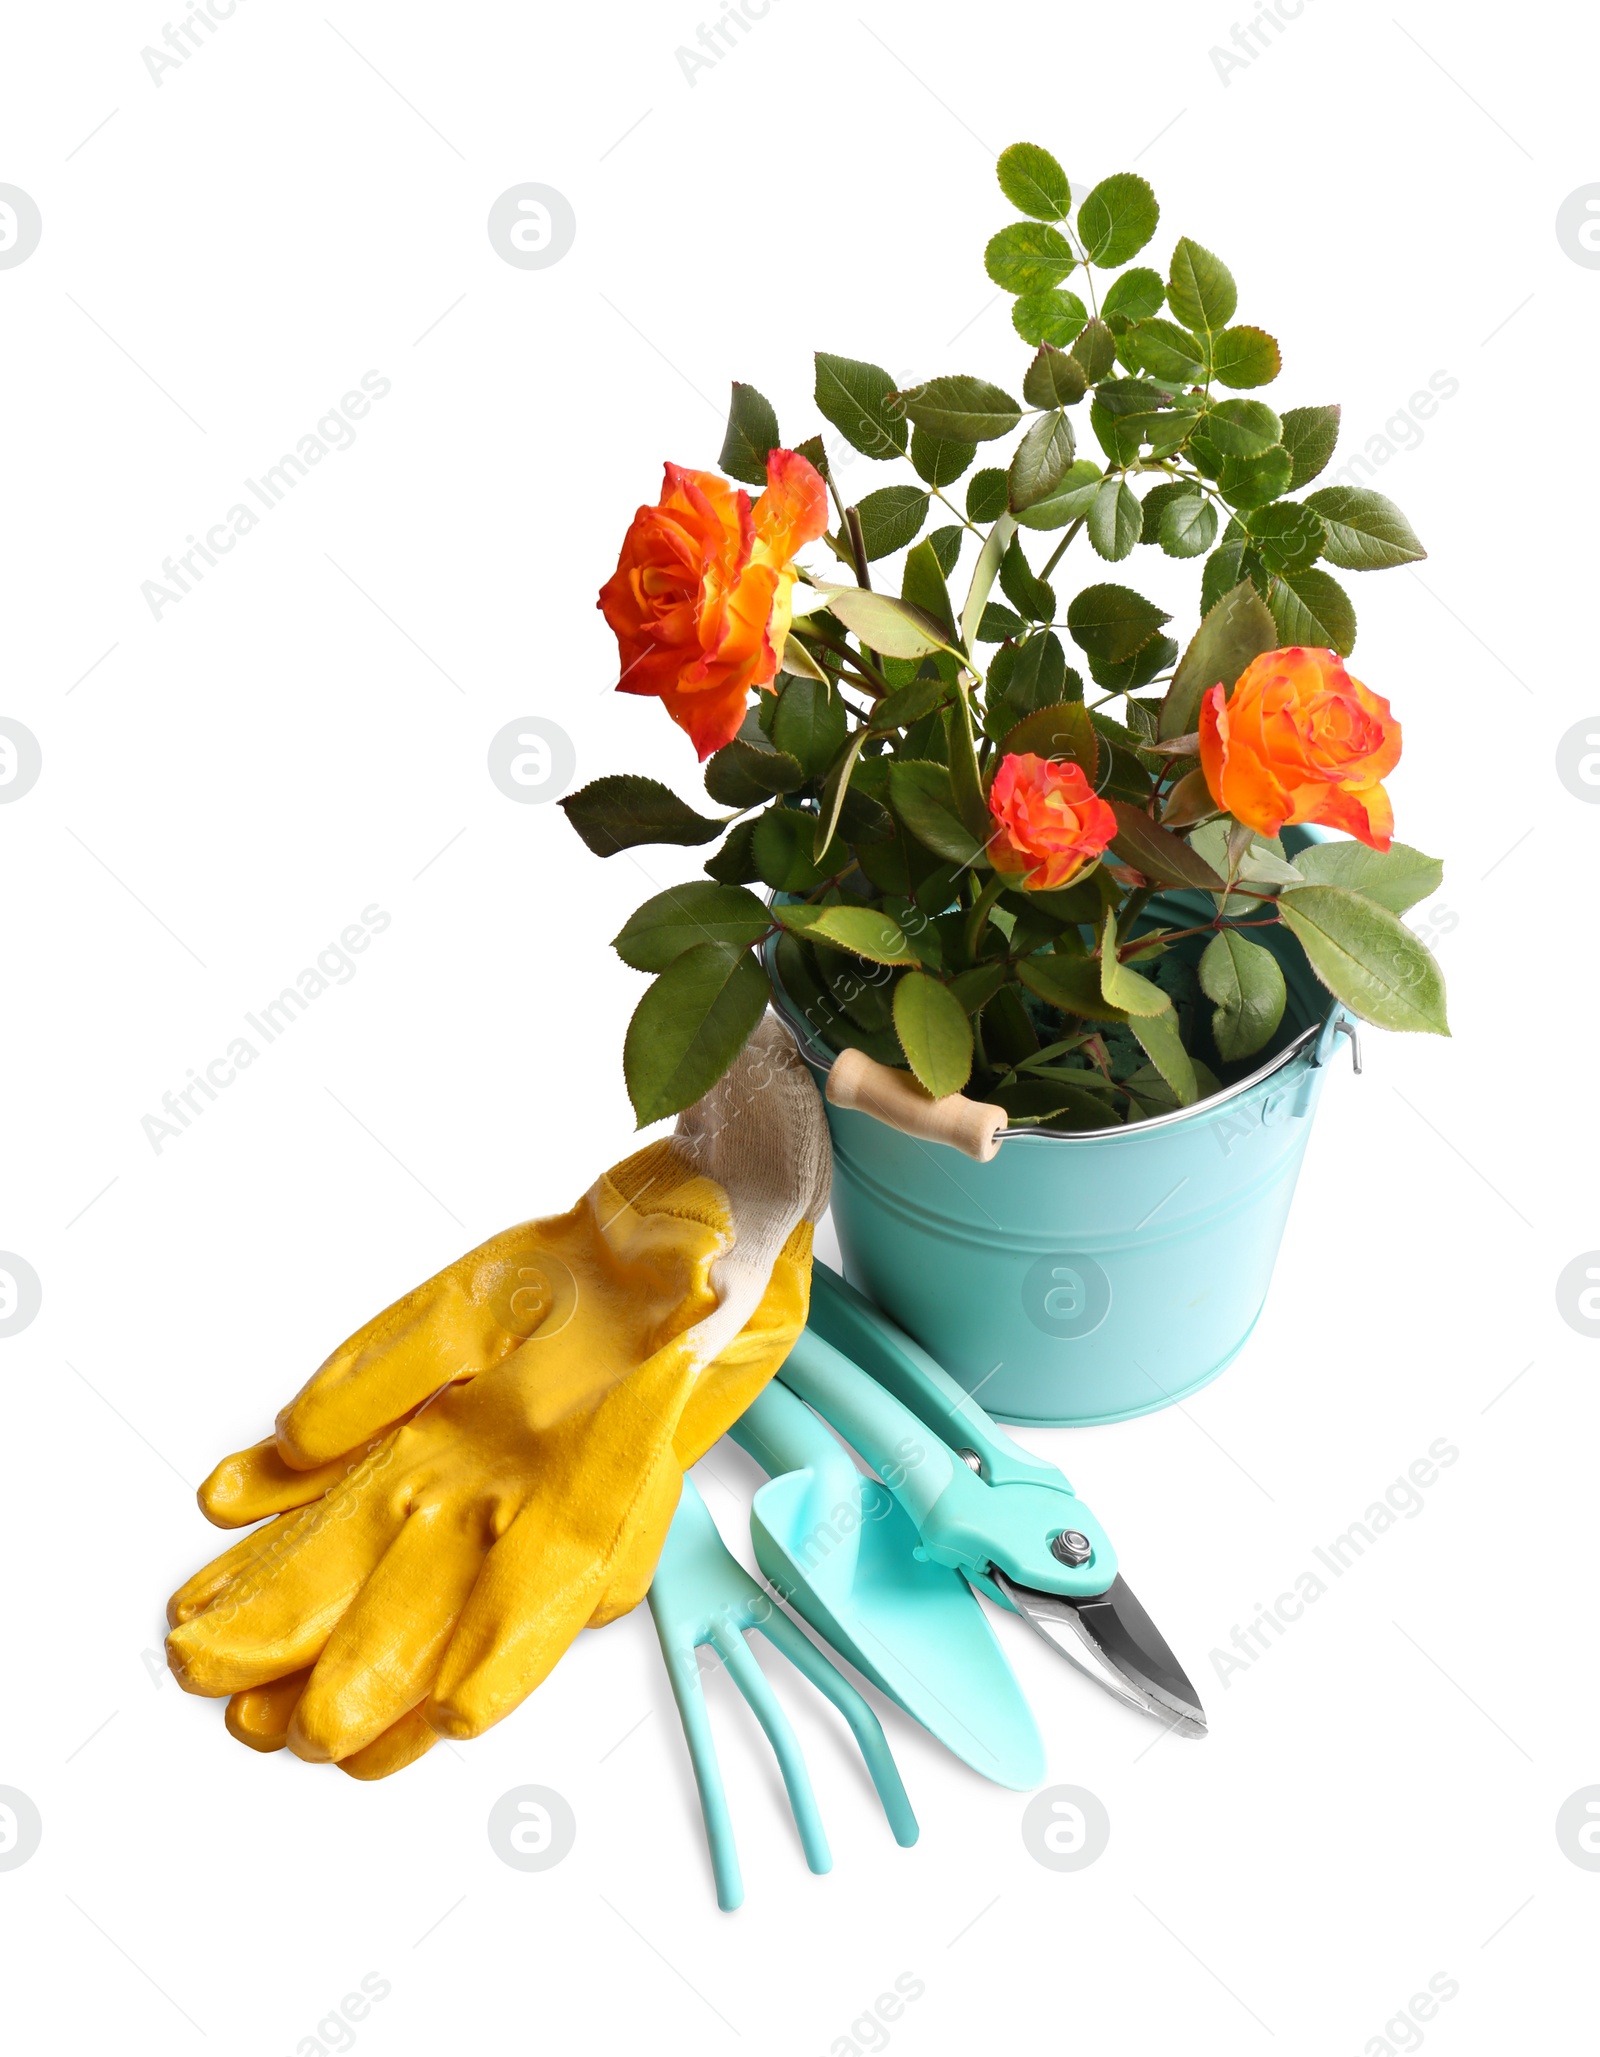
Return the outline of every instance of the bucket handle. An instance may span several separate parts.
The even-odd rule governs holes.
[[[1358,1030],[1355,1020],[1342,1009],[1335,1009],[1318,1039],[1312,1061],[1319,1067],[1326,1065],[1334,1054],[1338,1039],[1342,1037],[1348,1040],[1354,1075],[1361,1076],[1363,1068],[1362,1054]]]
[[[987,1163],[995,1157],[1008,1117],[1000,1106],[967,1098],[959,1093],[934,1099],[909,1074],[878,1063],[859,1050],[847,1048],[835,1056],[827,1075],[826,1098],[833,1106],[862,1112],[911,1137],[949,1145],[978,1162]]]

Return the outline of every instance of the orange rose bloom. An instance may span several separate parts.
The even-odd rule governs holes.
[[[1212,686],[1202,701],[1199,723],[1200,758],[1207,786],[1217,805],[1262,834],[1275,835],[1285,824],[1312,823],[1341,829],[1378,851],[1389,849],[1393,828],[1392,806],[1381,782],[1401,756],[1402,732],[1387,703],[1349,675],[1338,655],[1327,649],[1291,647],[1261,654],[1246,668],[1228,697],[1220,683]]]
[[[1029,752],[1005,756],[989,790],[989,807],[997,825],[987,848],[996,870],[1006,874],[1024,873],[1024,886],[1048,891],[1068,884],[1098,857],[1118,832],[1114,810],[1092,790],[1081,767],[1074,762],[1058,762]]]
[[[816,468],[795,452],[776,448],[767,455],[768,486],[756,501],[718,476],[667,464],[660,503],[639,509],[626,535],[616,572],[600,593],[598,604],[618,640],[623,668],[618,690],[658,697],[704,758],[733,738],[745,714],[748,692],[773,681],[789,626],[794,552],[826,529],[826,487]]]

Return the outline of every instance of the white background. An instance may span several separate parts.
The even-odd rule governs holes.
[[[0,820],[8,995],[2,1245],[38,1270],[43,1312],[0,1348],[6,1675],[0,1772],[43,1816],[38,1853],[0,1878],[4,2021],[14,2049],[424,2052],[438,2047],[965,2051],[976,2046],[1498,2052],[1581,2021],[1600,1880],[1557,1847],[1557,1807],[1600,1776],[1593,1708],[1593,1459],[1600,1349],[1558,1316],[1556,1276],[1600,1239],[1594,1197],[1592,894],[1599,817],[1556,779],[1557,742],[1600,701],[1589,630],[1598,276],[1557,244],[1558,204],[1600,174],[1591,115],[1597,41],[1576,10],[1388,9],[1310,0],[1264,52],[1220,78],[1230,9],[773,5],[716,66],[685,79],[695,9],[240,5],[199,53],[152,83],[159,7],[17,10],[0,87],[1,174],[39,204],[43,242],[1,280],[5,713],[40,738],[44,775]],[[361,1319],[487,1233],[567,1203],[632,1141],[619,1048],[641,982],[605,946],[637,899],[698,865],[693,852],[592,859],[555,807],[513,805],[486,776],[488,739],[520,715],[561,723],[586,777],[633,767],[698,793],[691,749],[651,703],[610,694],[616,659],[593,597],[663,460],[714,464],[730,377],[760,385],[792,440],[812,432],[811,349],[1017,382],[1025,357],[980,260],[1005,207],[991,159],[1021,136],[1052,146],[1075,179],[1137,168],[1163,203],[1153,262],[1188,232],[1232,264],[1241,313],[1283,339],[1278,405],[1344,402],[1343,461],[1443,371],[1460,389],[1382,475],[1431,550],[1421,569],[1355,577],[1359,673],[1405,722],[1398,833],[1447,860],[1431,923],[1451,987],[1453,1042],[1366,1036],[1367,1074],[1330,1080],[1266,1316],[1237,1365],[1181,1409],[1110,1429],[1023,1433],[1072,1475],[1209,1703],[1211,1738],[1179,1745],[1083,1683],[1011,1619],[998,1625],[1047,1733],[1051,1782],[1087,1786],[1110,1811],[1110,1848],[1088,1871],[1047,1871],[1022,1843],[1023,1798],[980,1782],[888,1710],[923,1838],[895,1848],[840,1727],[783,1676],[836,1851],[831,1877],[806,1873],[766,1747],[724,1678],[707,1685],[749,1888],[741,1914],[717,1913],[685,1753],[645,1613],[581,1641],[519,1715],[379,1786],[241,1749],[158,1669],[164,1596],[217,1546],[192,1491]],[[139,588],[373,368],[391,394],[203,584],[154,620]],[[357,967],[159,1154],[140,1123],[372,902],[393,916]],[[1223,1684],[1210,1656],[1441,1436],[1460,1458],[1267,1655]],[[570,198],[578,237],[554,268],[514,270],[484,232],[495,196],[532,179]],[[494,1800],[524,1782],[566,1795],[579,1833],[558,1869],[513,1871],[485,1835]],[[728,1541],[745,1556],[750,1466],[724,1445],[701,1478]],[[1190,611],[1198,576],[1143,554],[1131,568]],[[1421,2029],[1397,2015],[1437,1973],[1460,1989]],[[392,1988],[353,2029],[329,2015],[371,1973]],[[870,2010],[900,1975],[926,1989],[888,2026]]]

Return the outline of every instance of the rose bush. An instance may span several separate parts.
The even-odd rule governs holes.
[[[718,474],[668,466],[660,502],[638,511],[599,603],[619,642],[621,691],[658,696],[704,760],[710,814],[651,777],[603,776],[561,803],[589,848],[606,857],[638,844],[719,845],[700,880],[667,888],[637,910],[614,941],[626,963],[651,976],[625,1040],[626,1082],[641,1124],[672,1114],[701,1095],[732,1062],[776,987],[817,1054],[853,1047],[911,1071],[931,1094],[968,1090],[1021,1121],[1079,1130],[1158,1115],[1247,1074],[1294,1037],[1285,973],[1311,971],[1354,1015],[1391,1028],[1448,1033],[1439,967],[1400,916],[1440,884],[1439,863],[1396,841],[1386,781],[1401,757],[1401,730],[1387,703],[1348,672],[1356,613],[1334,570],[1381,570],[1425,555],[1399,508],[1365,487],[1320,485],[1340,432],[1333,404],[1274,409],[1257,395],[1282,369],[1278,341],[1236,318],[1238,291],[1226,264],[1192,238],[1178,238],[1164,272],[1131,262],[1156,234],[1160,208],[1143,178],[1120,173],[1077,195],[1048,151],[1017,143],[999,157],[999,185],[1016,212],[983,251],[1029,353],[1019,395],[981,375],[938,376],[902,391],[882,366],[818,352],[813,401],[830,434],[786,445],[770,401],[735,382]],[[1198,622],[1180,644],[1166,608],[1103,570],[1143,551],[1199,566]],[[893,469],[889,482],[857,495],[843,481],[856,455]],[[1298,824],[1322,824],[1352,838],[1302,848]]]

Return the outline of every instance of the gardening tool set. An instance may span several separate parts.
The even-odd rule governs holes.
[[[809,1867],[829,1869],[829,1847],[796,1738],[744,1637],[755,1629],[839,1711],[855,1736],[897,1842],[914,1843],[918,1828],[878,1716],[816,1640],[979,1775],[1016,1791],[1038,1785],[1047,1765],[1039,1730],[984,1604],[1013,1613],[1120,1701],[1182,1735],[1202,1735],[1206,1718],[1182,1667],[1129,1590],[1107,1533],[1057,1468],[1017,1446],[925,1347],[811,1253],[812,1227],[828,1200],[831,1113],[783,1023],[769,1015],[734,1068],[679,1118],[675,1132],[607,1171],[570,1211],[495,1236],[352,1334],[280,1413],[273,1435],[219,1463],[199,1493],[213,1522],[251,1531],[182,1585],[169,1603],[169,1663],[187,1691],[228,1699],[227,1731],[256,1752],[282,1749],[370,1781],[404,1770],[441,1735],[469,1739],[509,1713],[548,1673],[584,1625],[601,1626],[648,1596],[700,1794],[719,1904],[740,1905],[742,1880],[700,1679],[702,1649],[726,1668],[774,1747]],[[754,1555],[770,1592],[732,1559],[689,1473],[725,1431],[767,1472],[749,1514]],[[874,1066],[855,1081],[868,1097],[884,1092]],[[999,1110],[979,1114],[991,1141]]]
[[[728,1432],[770,1475],[755,1496],[749,1524],[757,1563],[770,1584],[828,1645],[964,1763],[1001,1786],[1027,1790],[1044,1778],[1045,1754],[1035,1719],[980,1603],[980,1595],[1019,1616],[1067,1660],[1124,1703],[1190,1738],[1206,1733],[1204,1709],[1180,1664],[1128,1587],[1107,1534],[1058,1469],[1017,1446],[927,1352],[824,1263],[813,1261],[810,1319],[774,1378]],[[855,1732],[899,1843],[913,1842],[917,1831],[875,1717],[727,1553],[689,1480],[649,1596],[699,1786],[720,1906],[741,1904],[740,1874],[692,1654],[695,1643],[711,1643],[773,1742],[812,1870],[830,1863],[798,1748],[738,1632],[757,1625],[839,1708]],[[851,1449],[878,1475],[858,1470]]]

